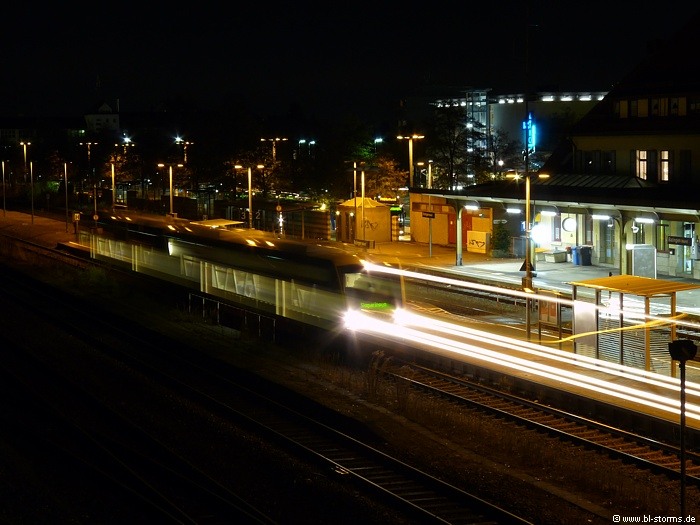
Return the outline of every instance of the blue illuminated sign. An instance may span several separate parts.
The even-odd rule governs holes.
[[[522,123],[523,129],[525,131],[527,143],[528,152],[531,153],[535,152],[537,132],[536,134],[536,125],[533,120],[531,112],[527,120]]]

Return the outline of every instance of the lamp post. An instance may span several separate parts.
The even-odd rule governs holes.
[[[414,183],[414,178],[413,155],[413,140],[419,140],[425,138],[424,135],[412,134],[414,135],[406,136],[401,135],[397,136],[397,139],[402,140],[408,140],[409,158],[409,187],[413,187]]]
[[[31,145],[31,142],[21,141],[20,144],[23,148],[24,160],[24,181],[26,184],[27,170],[27,147]]]
[[[278,142],[282,141],[286,141],[289,139],[282,137],[275,137],[273,138],[260,138],[261,142],[272,142],[272,158],[273,162],[276,162],[276,147]]]
[[[353,236],[352,240],[354,241],[356,236],[357,209],[357,163],[355,160],[353,163],[353,189],[354,209],[353,222],[354,220],[353,229]]]
[[[686,427],[685,414],[686,395],[685,388],[685,369],[686,361],[694,358],[697,352],[697,348],[693,340],[683,339],[672,341],[668,343],[669,351],[672,359],[679,361],[680,373],[680,473],[681,477],[680,494],[680,515],[685,516],[686,505],[685,494],[686,477],[685,434]]]
[[[113,161],[111,164],[111,174],[112,196],[112,207],[114,210],[115,202],[115,196],[116,192],[115,181],[115,165]]]
[[[5,183],[5,162],[3,159],[2,164],[2,178],[3,200],[3,215],[5,218],[6,214],[6,197],[5,190],[6,192]]]
[[[30,160],[29,166],[30,176],[30,182],[31,204],[31,223],[34,224],[34,194],[33,171],[33,164]]]
[[[374,155],[376,158],[377,154],[377,150],[378,144],[382,144],[383,142],[383,138],[381,137],[376,137],[373,142],[374,142]]]
[[[175,139],[175,143],[183,146],[183,164],[187,164],[187,147],[195,143],[189,141],[185,141],[182,137],[178,136]]]
[[[66,225],[66,232],[68,232],[69,228],[68,226],[69,224],[68,197],[68,187],[67,166],[67,162],[64,162],[64,181],[65,199],[65,203]]]
[[[253,216],[252,193],[252,167],[249,165],[247,169],[248,179],[248,207],[249,211],[248,218],[248,225],[250,229],[253,229]],[[259,164],[255,166],[258,169],[262,169],[266,166]],[[234,168],[237,169],[243,169],[243,165],[235,165]]]
[[[364,167],[361,171],[361,182],[362,216],[362,238],[363,242],[366,241],[366,236],[365,227],[366,229],[365,220],[365,172]],[[367,247],[367,244],[364,245]]]
[[[183,167],[183,164],[173,164],[171,163],[167,165],[169,168],[169,215],[173,217],[173,166]],[[159,163],[157,166],[161,168],[166,166],[165,163]]]
[[[314,140],[299,139],[298,144],[299,142],[299,155],[301,158],[302,146],[306,145],[307,152],[306,156],[309,158],[313,157],[312,156],[311,151],[311,147],[316,145],[316,141]]]
[[[96,145],[99,143],[93,142],[87,142],[83,143],[79,144],[82,145],[86,146],[87,151],[88,167],[89,176],[93,178],[94,180],[94,174],[92,173],[91,156],[91,147],[92,145]]]
[[[533,269],[531,249],[531,181],[530,174],[526,171],[524,175],[525,181],[525,260],[521,271],[525,270],[525,276],[522,280],[522,287],[524,291],[529,293],[533,291]],[[527,338],[530,339],[530,299],[526,300],[526,330]],[[511,176],[509,174],[507,178],[513,178],[517,180],[521,177],[517,173]]]
[[[429,218],[429,257],[432,257],[432,214]],[[428,159],[428,189],[432,190],[432,165],[433,161]],[[431,196],[429,193],[428,198],[428,208],[429,212],[432,212],[431,200]]]
[[[93,219],[97,222],[97,202],[96,204],[97,194],[96,183],[94,179],[94,175],[91,163],[91,146],[98,144],[95,142],[87,142],[83,143],[78,143],[82,146],[86,146],[87,151],[88,167],[88,178],[93,180],[93,190],[94,210]]]

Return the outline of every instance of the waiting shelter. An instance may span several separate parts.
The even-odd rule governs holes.
[[[575,337],[574,349],[576,353],[603,360],[675,377],[677,367],[672,364],[667,343],[676,339],[676,296],[678,292],[700,288],[700,283],[693,283],[628,275],[618,275],[587,280],[571,282],[573,302],[572,331]],[[578,298],[580,288],[593,289],[595,301],[589,302]]]
[[[372,246],[376,242],[388,242],[392,241],[391,211],[390,207],[373,199],[357,197],[346,201],[337,206],[337,221],[336,230],[337,240],[343,242],[354,242],[358,244],[368,244]]]

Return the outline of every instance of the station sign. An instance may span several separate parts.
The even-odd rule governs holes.
[[[424,211],[423,213],[422,211],[422,217],[425,218],[434,219],[435,217],[435,213],[433,212],[428,212]]]
[[[667,243],[670,244],[686,246],[691,246],[692,244],[692,240],[690,237],[674,236],[668,236],[667,239]]]

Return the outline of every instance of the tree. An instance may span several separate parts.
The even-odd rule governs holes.
[[[453,189],[482,181],[490,169],[487,135],[482,124],[469,115],[467,110],[462,106],[435,107],[430,127],[430,146],[429,155],[440,168],[433,180],[433,187]]]
[[[375,164],[368,169],[365,173],[365,196],[373,198],[383,197],[388,198],[394,198],[398,195],[399,189],[405,186],[408,175],[408,172],[399,169],[398,162],[389,156],[379,155],[376,159]]]
[[[507,172],[514,169],[520,169],[523,162],[521,153],[522,149],[522,144],[515,140],[511,140],[507,132],[499,129],[491,136],[493,153],[491,165],[492,179],[504,179]]]
[[[496,223],[494,220],[493,235],[492,239],[493,255],[495,257],[507,257],[511,255],[512,235],[506,224],[501,222]]]

